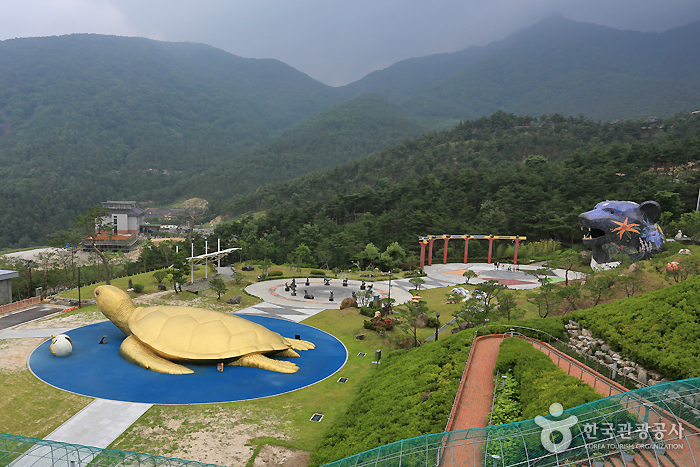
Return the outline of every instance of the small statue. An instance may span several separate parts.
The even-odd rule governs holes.
[[[324,286],[329,286],[330,284],[330,279],[325,277],[324,278]]]
[[[310,282],[308,278],[306,278],[306,280],[305,285],[308,286],[310,285]]]
[[[330,300],[331,302],[334,301],[334,293],[335,292],[331,291],[330,292],[329,302]]]
[[[291,285],[293,286],[291,287],[296,287],[295,278],[293,278],[292,281]]]
[[[309,294],[307,290],[305,288],[304,295],[304,299],[314,299],[314,296]]]
[[[364,290],[366,289],[365,282],[363,279],[362,282],[360,286],[360,290]]]
[[[290,291],[290,288],[287,282],[285,282],[285,291],[288,292]]]
[[[347,279],[343,279],[342,287],[343,285],[343,287],[347,287],[348,285],[348,279],[346,278]]]
[[[373,285],[374,284],[369,284],[371,285],[367,286],[367,290],[370,291],[372,291]]]
[[[356,295],[355,291],[353,291],[352,294],[352,298],[355,299],[357,298]]]

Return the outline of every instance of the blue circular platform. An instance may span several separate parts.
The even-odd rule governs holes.
[[[215,366],[186,365],[195,372],[188,375],[171,375],[156,373],[127,362],[119,355],[119,347],[126,336],[110,321],[78,328],[67,333],[73,342],[73,351],[69,357],[59,358],[51,354],[50,339],[35,349],[29,360],[29,368],[39,379],[57,388],[85,396],[120,401],[170,405],[227,402],[268,397],[293,391],[316,383],[332,375],[344,366],[348,355],[345,346],[335,337],[321,330],[302,324],[270,317],[250,315],[240,315],[288,338],[294,338],[296,334],[316,345],[315,350],[299,351],[300,358],[284,358],[299,365],[299,372],[287,374],[252,368],[225,365],[223,373],[218,373]],[[100,339],[106,334],[107,345],[99,345]]]

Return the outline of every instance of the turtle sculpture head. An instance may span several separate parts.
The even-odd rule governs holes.
[[[136,308],[130,296],[125,291],[113,286],[103,285],[105,286],[99,286],[94,290],[93,295],[97,305],[101,312],[127,336],[132,334],[129,328],[128,319]]]
[[[127,336],[120,346],[120,353],[125,360],[153,371],[172,374],[186,374],[194,372],[179,363],[211,364],[224,363],[241,366],[246,366],[291,374],[299,369],[293,362],[273,359],[279,357],[300,357],[296,350],[309,350],[315,347],[311,342],[295,339],[288,339],[273,331],[241,317],[207,309],[183,306],[136,307],[127,293],[112,285],[104,285],[96,288],[93,294],[99,310]]]

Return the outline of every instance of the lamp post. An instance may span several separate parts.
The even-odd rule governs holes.
[[[440,314],[441,313],[437,312],[436,317],[436,324],[435,337],[435,341],[439,340],[438,339],[438,333],[440,324],[439,321]]]
[[[32,264],[34,261],[30,259],[25,259],[29,272],[28,276],[29,280],[28,289],[28,296],[31,298],[33,296],[32,289]]]

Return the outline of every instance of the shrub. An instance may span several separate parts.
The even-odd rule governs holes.
[[[603,397],[590,386],[579,379],[569,375],[555,364],[546,354],[535,348],[528,341],[518,338],[505,338],[501,344],[494,372],[499,371],[504,375],[510,370],[520,385],[520,399],[522,406],[522,420],[532,419],[537,415],[545,415],[549,413],[549,407],[552,403],[559,402],[565,408],[569,408],[600,399]]]
[[[429,317],[427,321],[427,325],[425,325],[429,328],[434,328],[439,326],[439,319],[435,317]]]
[[[700,320],[697,313],[700,308],[700,294],[696,293],[700,285],[700,275],[687,280],[656,291],[583,310],[575,311],[571,317],[584,327],[590,329],[594,336],[604,339],[613,348],[646,368],[657,370],[669,378],[680,379],[700,376],[700,361],[697,357],[700,353]]]
[[[325,275],[325,272],[321,270],[316,269],[312,269],[310,272],[311,275]]]
[[[145,286],[142,284],[138,283],[134,283],[133,285],[133,289],[135,293],[143,293]]]
[[[375,310],[369,307],[365,306],[364,306],[360,308],[360,313],[365,316],[373,318],[375,313]]]
[[[328,428],[318,446],[311,455],[310,466],[316,466],[397,441],[430,433],[440,433],[444,430],[469,351],[471,336],[466,339],[458,334],[441,338],[438,342],[411,350],[399,350],[386,353],[382,358],[381,369],[362,382],[357,394],[343,415]]]
[[[268,276],[283,276],[284,274],[284,272],[283,271],[275,270],[274,271],[270,271],[268,274]]]

